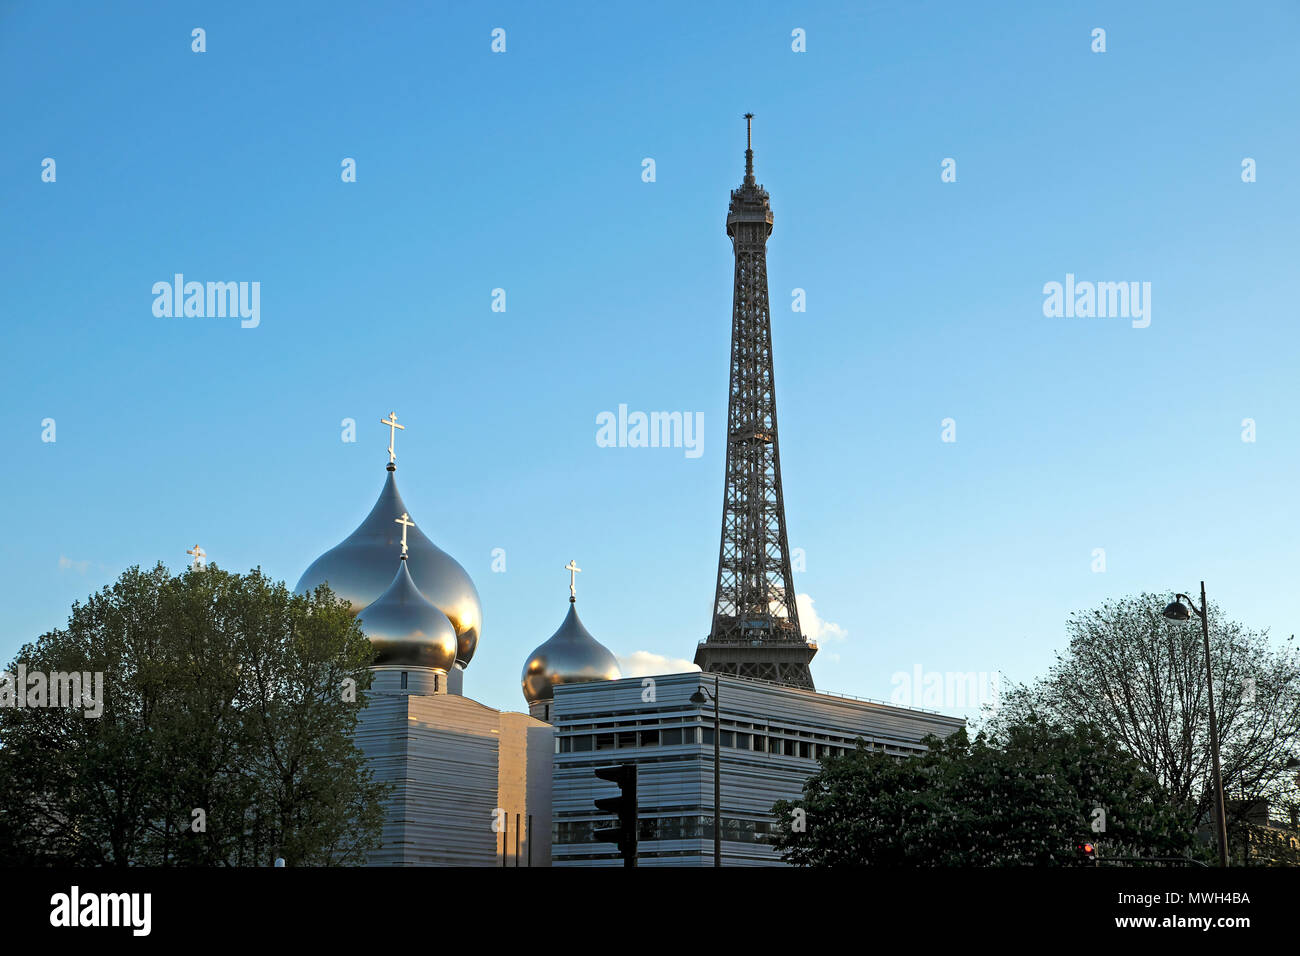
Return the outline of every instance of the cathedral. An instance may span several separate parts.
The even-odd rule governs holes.
[[[464,675],[476,652],[483,624],[478,592],[463,566],[433,543],[414,520],[397,487],[395,441],[398,417],[393,412],[382,423],[390,428],[389,460],[379,497],[359,526],[343,541],[313,561],[294,589],[304,594],[323,584],[349,603],[376,652],[369,700],[359,719],[356,738],[377,778],[395,785],[387,807],[381,847],[370,859],[371,865],[463,865],[544,866],[550,863],[551,810],[550,791],[554,735],[550,720],[556,686],[622,677],[615,656],[588,633],[576,611],[576,562],[570,560],[569,610],[558,630],[525,660],[521,686],[531,714],[496,711],[464,695]]]
[[[313,561],[294,589],[303,594],[326,582],[337,597],[348,601],[375,649],[372,686],[355,735],[377,779],[395,784],[386,808],[381,847],[370,858],[371,865],[434,865],[521,866],[549,865],[551,726],[526,714],[496,711],[464,695],[464,674],[477,651],[483,616],[477,591],[465,568],[430,540],[410,515],[396,484],[396,413],[381,422],[390,428],[387,473],[377,501],[360,525],[342,542]]]
[[[594,772],[621,764],[637,767],[638,865],[777,865],[770,808],[776,800],[796,798],[822,760],[865,745],[898,758],[923,752],[925,735],[945,736],[965,725],[960,718],[815,690],[809,666],[818,647],[803,635],[797,614],[781,482],[765,250],[774,223],[768,193],[754,178],[752,132],[747,138],[744,181],[732,194],[725,225],[735,259],[723,517],[713,619],[708,635],[695,646],[696,671],[632,678],[622,676],[616,657],[587,631],[577,612],[576,561],[569,561],[569,607],[558,629],[523,661],[520,690],[529,713],[499,712],[465,695],[465,674],[479,647],[484,622],[477,589],[463,567],[428,538],[410,513],[396,485],[396,413],[380,422],[390,430],[387,473],[377,501],[355,531],[312,563],[295,586],[300,594],[325,583],[351,606],[376,651],[372,687],[355,736],[377,778],[395,784],[386,809],[381,847],[370,857],[370,865],[621,866],[618,848],[595,838],[610,821],[593,803],[616,792]]]

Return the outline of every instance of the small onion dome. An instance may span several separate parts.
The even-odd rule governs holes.
[[[389,588],[375,601],[360,612],[359,621],[363,631],[378,651],[374,664],[404,665],[430,668],[447,672],[455,665],[458,645],[456,633],[449,619],[419,591],[408,570],[408,562],[403,558]]]
[[[570,598],[570,608],[561,626],[549,639],[530,654],[522,671],[522,687],[524,696],[529,703],[553,699],[554,685],[618,679],[622,676],[615,656],[594,638],[583,625],[576,612],[576,604]]]
[[[399,551],[402,527],[396,520],[408,512],[395,483],[394,468],[390,464],[384,488],[368,516],[345,540],[316,559],[299,580],[295,588],[296,593],[308,593],[322,583],[328,583],[335,595],[351,602],[354,614],[376,601],[391,583],[391,557]],[[457,662],[463,667],[469,664],[475,652],[482,626],[482,615],[479,597],[472,580],[461,565],[431,542],[418,526],[408,526],[410,575],[421,593],[450,620],[458,639]]]

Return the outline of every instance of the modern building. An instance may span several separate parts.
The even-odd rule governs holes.
[[[381,847],[370,856],[369,865],[548,866],[550,861],[550,799],[553,728],[522,713],[501,712],[464,696],[440,691],[434,684],[440,674],[377,666],[367,707],[361,712],[355,741],[366,754],[376,778],[396,785],[386,810]]]
[[[689,672],[654,677],[565,684],[555,687],[552,715],[556,745],[552,787],[554,826],[551,854],[553,866],[622,866],[614,844],[593,842],[593,828],[610,825],[610,817],[596,810],[594,800],[618,794],[613,785],[595,778],[595,769],[628,762],[638,766],[639,866],[712,866],[714,861],[714,712],[712,703],[696,704],[690,698],[702,687],[712,695],[715,676]],[[964,720],[926,711],[731,676],[716,675],[720,703],[722,860],[724,866],[766,866],[783,864],[769,842],[776,822],[770,812],[775,801],[799,797],[805,780],[820,769],[818,758],[855,750],[858,737],[873,749],[902,758],[925,751],[920,739],[929,734],[944,737],[964,726]]]

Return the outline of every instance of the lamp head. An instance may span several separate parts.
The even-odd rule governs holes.
[[[1179,601],[1175,600],[1166,607],[1162,613],[1165,618],[1178,621],[1187,621],[1190,617],[1190,612],[1186,605]]]

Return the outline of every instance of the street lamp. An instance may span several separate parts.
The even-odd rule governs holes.
[[[710,694],[702,685],[689,699],[693,705],[702,706],[712,699],[714,707],[714,820],[714,866],[721,868],[721,808],[720,785],[720,729],[719,678],[715,673],[714,691]]]
[[[1201,620],[1202,626],[1209,698],[1209,719],[1217,809],[1217,832],[1220,866],[1228,867],[1227,834],[1224,795],[1221,772],[1219,745],[1213,689],[1213,680],[1208,629],[1208,609],[1204,581],[1201,585],[1201,608],[1197,608],[1190,597],[1180,593],[1175,595],[1175,600],[1166,607],[1162,613],[1165,618],[1177,621],[1186,621],[1190,619],[1190,612],[1194,612]]]

